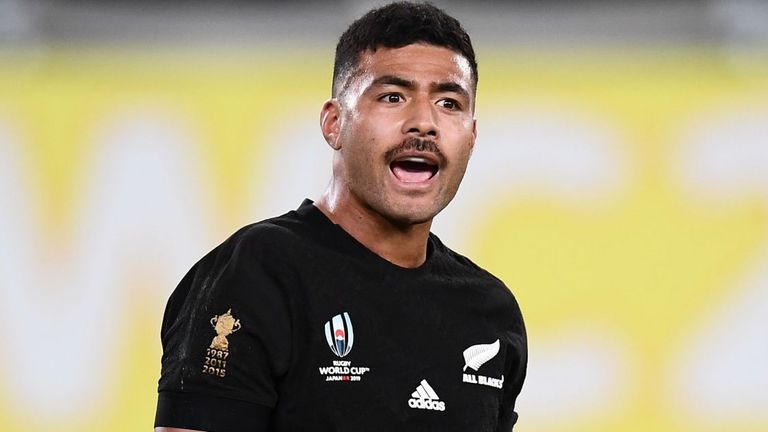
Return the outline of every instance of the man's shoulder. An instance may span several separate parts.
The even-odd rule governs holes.
[[[480,277],[491,280],[503,285],[503,282],[491,273],[480,266],[466,256],[445,245],[436,235],[432,234],[430,236],[435,248],[435,252],[441,256],[441,260],[445,262],[445,265],[453,266],[462,271],[475,274]]]
[[[294,211],[246,225],[237,230],[214,248],[196,264],[205,269],[216,271],[234,265],[245,263],[251,264],[258,262],[265,264],[272,262],[276,259],[288,259],[306,247],[308,243],[308,233],[311,232],[311,228],[304,219]]]
[[[436,236],[432,233],[431,237],[435,246],[435,250],[441,257],[442,264],[448,268],[451,273],[456,272],[466,277],[470,277],[481,282],[489,294],[494,294],[515,301],[513,294],[502,280],[476,263],[468,257],[452,249],[446,245]]]
[[[302,239],[307,231],[307,222],[300,217],[295,211],[291,211],[282,215],[266,219],[243,226],[227,238],[220,246],[226,248],[243,248],[255,251],[267,249],[272,250],[275,248],[285,249],[290,248],[292,244]]]
[[[240,228],[198,260],[186,275],[179,285],[182,293],[192,289],[198,289],[205,292],[215,292],[217,286],[226,287],[242,287],[253,286],[253,279],[281,277],[286,274],[289,263],[301,262],[306,255],[307,242],[305,233],[312,227],[302,229],[303,219],[293,211],[282,215],[249,224]],[[261,286],[268,286],[264,282]]]

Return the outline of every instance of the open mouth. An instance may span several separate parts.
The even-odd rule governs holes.
[[[424,157],[411,156],[395,160],[390,164],[390,168],[396,178],[402,182],[407,183],[420,183],[428,181],[438,172],[439,168],[436,163]]]

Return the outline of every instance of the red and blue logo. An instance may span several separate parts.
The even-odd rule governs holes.
[[[337,356],[341,358],[345,357],[351,351],[354,341],[354,333],[349,313],[345,312],[335,316],[330,320],[325,323],[324,331],[328,345],[332,352]]]

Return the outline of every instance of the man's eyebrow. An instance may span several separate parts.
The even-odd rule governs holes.
[[[467,89],[455,82],[443,82],[437,83],[432,85],[433,91],[438,92],[450,92],[457,93],[470,100],[470,95]]]
[[[408,89],[412,89],[416,87],[415,82],[393,75],[384,75],[377,78],[373,81],[369,87],[372,87],[378,85],[393,85],[406,88]]]
[[[415,82],[395,75],[383,75],[373,80],[369,88],[379,85],[393,85],[405,88],[411,90],[416,88]],[[450,92],[457,93],[468,99],[470,98],[469,91],[459,84],[451,81],[449,82],[441,82],[430,84],[431,91],[436,92]]]

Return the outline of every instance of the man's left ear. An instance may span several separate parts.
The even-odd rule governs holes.
[[[475,144],[477,135],[477,123],[476,119],[473,119],[472,138],[471,137],[470,148],[470,156],[471,156],[474,149]]]

